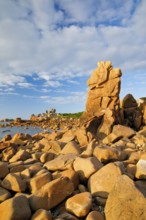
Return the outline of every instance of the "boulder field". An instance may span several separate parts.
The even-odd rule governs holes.
[[[59,131],[57,136],[55,131],[50,134],[42,133],[33,136],[21,134],[16,134],[7,141],[1,139],[0,148],[0,220],[22,219],[26,220],[33,219],[50,219],[54,220],[65,219],[85,219],[90,220],[94,219],[109,220],[113,219],[128,220],[146,219],[146,127],[137,132],[132,129],[122,125],[115,125],[110,136],[100,142],[95,139],[85,144],[80,145],[85,137],[77,130]],[[72,138],[69,139],[66,134],[70,132]]]
[[[119,97],[121,70],[112,68],[111,62],[98,62],[98,67],[91,77],[88,82],[89,89],[87,101],[86,110],[81,119],[80,125],[57,131],[50,133],[40,133],[33,136],[19,133],[15,134],[14,136],[8,135],[1,139],[0,144],[0,220],[75,220],[79,219],[84,220],[146,220],[146,129],[143,118],[143,108],[140,108],[131,94],[127,95],[120,104]],[[95,99],[99,104],[94,103]]]

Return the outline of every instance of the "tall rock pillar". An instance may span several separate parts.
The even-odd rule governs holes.
[[[122,74],[120,69],[116,67],[116,69],[112,67],[112,63],[109,61],[102,61],[98,62],[98,67],[93,72],[93,73],[87,82],[89,90],[88,91],[86,105],[86,110],[84,116],[88,117],[88,118],[96,116],[98,117],[104,115],[106,109],[116,110],[119,109],[120,105],[119,97],[120,89],[120,78]]]

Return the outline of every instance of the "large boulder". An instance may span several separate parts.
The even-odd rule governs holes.
[[[112,131],[113,126],[116,120],[115,115],[115,111],[108,108],[107,108],[104,113],[104,115],[101,122],[100,126],[98,127],[97,134],[98,139],[102,139],[101,140],[111,133]]]
[[[88,183],[88,187],[90,192],[95,196],[99,196],[105,198],[107,198],[115,183],[118,177],[122,175],[123,169],[122,164],[120,163],[111,163],[106,165],[92,175],[90,177]]]
[[[73,154],[69,153],[71,154],[60,155],[54,159],[45,163],[44,166],[46,168],[50,171],[63,170],[65,170],[69,168],[73,168],[72,167],[73,162],[77,156],[75,155],[77,154]]]
[[[117,124],[119,125],[114,125],[112,132],[113,133],[118,137],[130,138],[136,134],[135,130],[134,130],[131,128],[123,125]]]
[[[40,209],[36,211],[33,215],[31,219],[32,220],[52,220],[52,217],[50,211],[44,210],[45,209]]]
[[[48,151],[51,147],[49,143],[49,140],[48,139],[44,137],[45,138],[43,138],[35,143],[34,145],[34,149],[36,150],[40,150],[45,148],[46,147]]]
[[[104,220],[104,218],[102,214],[98,211],[91,211],[88,215],[86,219],[87,220]]]
[[[79,183],[79,176],[77,172],[76,172],[72,169],[66,169],[68,170],[54,172],[53,175],[53,179],[56,179],[62,177],[67,177],[72,181],[74,185],[74,189],[76,189]]]
[[[8,161],[12,163],[12,162],[21,161],[27,160],[27,159],[31,157],[30,153],[29,153],[25,150],[19,149],[21,150],[17,150],[19,151]]]
[[[124,113],[124,120],[127,125],[134,128],[134,129],[139,130],[139,129],[142,124],[142,114],[141,110],[138,106],[138,104],[135,99],[131,94],[127,94],[123,99],[121,105],[122,108]]]
[[[9,190],[11,190],[15,192],[24,192],[26,188],[26,182],[20,177],[21,176],[14,173],[9,173],[3,180],[1,184],[2,186],[3,187]]]
[[[3,220],[30,220],[31,216],[31,212],[27,198],[24,196],[18,196],[7,200],[0,204],[0,219]]]
[[[75,141],[71,141],[69,142],[65,145],[61,151],[61,154],[66,154],[71,153],[79,155],[81,152],[81,150],[79,144],[78,145]]]
[[[72,181],[67,177],[63,177],[54,180],[46,184],[39,190],[34,194],[30,197],[30,203],[32,210],[44,209],[48,210],[55,207],[56,206],[60,203],[67,197],[73,193],[74,189],[74,185]]]
[[[28,134],[20,133],[16,133],[11,140],[11,143],[13,143],[17,145],[25,145],[27,141],[29,141],[33,138]]]
[[[74,130],[67,130],[63,135],[62,137],[59,141],[67,143],[74,140],[76,136],[76,131]]]
[[[138,107],[138,105],[136,101],[132,95],[133,94],[128,94],[123,98],[122,102],[122,106],[124,109]]]
[[[146,179],[146,160],[140,159],[136,165],[136,174],[135,175],[137,179]]]
[[[92,197],[90,193],[88,192],[82,192],[84,193],[80,193],[74,196],[69,198],[66,202],[66,206],[65,204],[67,210],[72,213],[76,216],[79,217],[83,217],[87,216],[87,215],[89,212],[91,208],[92,204]]]
[[[35,177],[31,178],[29,183],[31,192],[34,193],[37,191],[43,186],[52,180],[52,177],[51,173],[47,172],[46,172],[44,173],[43,173],[39,175],[33,176]]]
[[[2,179],[9,173],[8,164],[4,162],[1,162],[0,160],[0,179]]]
[[[142,193],[136,188],[134,183],[129,177],[125,175],[121,175],[116,181],[108,197],[105,208],[105,212],[106,220],[125,220],[123,219],[130,220],[138,220],[138,219],[142,220],[146,219],[146,200]]]
[[[85,127],[81,127],[77,129],[76,133],[77,139],[81,147],[83,147],[87,146],[89,142],[86,129]]]
[[[0,188],[0,203],[8,199],[12,196],[10,192],[7,190],[1,187]]]
[[[78,157],[79,158],[76,158],[73,164],[74,170],[79,174],[80,180],[87,180],[89,177],[103,166],[103,164],[95,157],[82,158]]]
[[[108,146],[100,147],[97,146],[97,148],[96,146],[93,152],[93,154],[100,162],[105,163],[113,161],[115,161],[119,160],[120,156],[120,151],[111,147]]]

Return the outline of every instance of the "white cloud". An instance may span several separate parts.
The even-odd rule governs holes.
[[[45,102],[51,104],[63,105],[66,104],[71,104],[84,103],[86,98],[86,94],[83,92],[71,92],[70,94],[68,93],[70,95],[64,96],[54,96],[56,97],[48,96],[41,96],[40,99],[41,99]]]
[[[46,87],[56,87],[54,88],[59,87],[62,85],[59,81],[52,81],[51,80],[47,81],[44,85]]]
[[[123,22],[123,18],[125,19],[129,18],[132,10],[134,9],[135,3],[133,0],[122,0],[124,1],[118,0],[111,0],[113,1],[107,0],[96,0],[68,0],[60,0],[56,1],[60,7],[60,9],[64,10],[66,14],[65,19],[64,17],[66,23],[69,24],[72,22],[76,22],[92,24],[92,25],[96,23],[103,22],[109,22],[116,21],[121,19],[121,22]]]
[[[21,82],[17,84],[19,87],[24,88],[30,88],[34,86],[30,83],[24,82],[21,83]]]
[[[145,58],[146,50],[146,31],[145,26],[146,14],[144,9],[146,8],[145,1],[143,0],[132,15],[131,12],[135,6],[132,0],[126,0],[122,1],[118,0],[111,1],[105,0],[100,1],[92,0],[53,0],[31,0],[19,1],[9,0],[10,1],[1,0],[0,5],[0,85],[5,85],[14,86],[19,83],[24,86],[30,86],[24,76],[32,76],[35,72],[38,76],[38,78],[46,81],[45,85],[49,87],[57,87],[62,86],[61,80],[74,80],[73,78],[89,75],[96,66],[97,60],[112,60],[115,67],[120,67],[125,71],[134,71],[137,69],[143,70],[146,66]],[[97,22],[113,21],[119,19],[124,26],[118,26],[118,23],[114,26],[102,23],[102,26],[93,26]],[[57,25],[62,23],[62,26],[71,22],[82,22],[85,26],[72,25],[57,29]],[[58,10],[56,10],[54,3],[58,4]]]
[[[6,86],[13,86],[16,84],[14,83],[20,82],[20,83],[25,81],[25,78],[21,76],[12,74],[0,73],[0,86],[3,86],[1,87]]]

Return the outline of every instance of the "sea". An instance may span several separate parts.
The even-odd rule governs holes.
[[[7,125],[7,126],[0,128],[0,139],[1,139],[6,135],[10,134],[12,136],[16,134],[17,133],[21,133],[33,135],[44,131],[44,129],[38,127],[26,126],[15,126],[11,127],[9,126],[9,122],[0,122],[0,124],[4,124]]]

